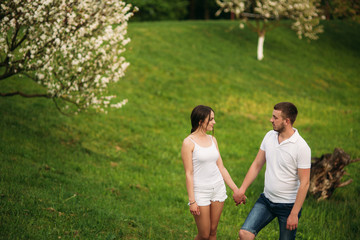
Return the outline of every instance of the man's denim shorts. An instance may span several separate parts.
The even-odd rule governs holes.
[[[262,228],[263,228],[275,218],[277,217],[278,219],[280,230],[280,235],[279,239],[282,240],[295,239],[296,229],[291,231],[286,229],[286,225],[288,216],[289,216],[294,204],[292,203],[274,203],[272,202],[264,196],[264,193],[262,193],[255,204],[251,211],[247,217],[241,229],[248,231],[252,233],[256,236]],[[300,218],[301,214],[300,210],[298,217]]]

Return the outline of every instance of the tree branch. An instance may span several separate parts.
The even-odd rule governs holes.
[[[11,41],[10,52],[11,50],[11,52],[15,50],[17,45],[16,42],[17,37],[20,29],[20,27],[16,21],[16,23],[15,32]]]
[[[28,94],[18,91],[14,92],[8,93],[0,93],[0,96],[3,97],[8,97],[12,96],[19,95],[23,97],[30,98],[39,97],[52,98],[52,96],[48,94]]]
[[[264,19],[275,20],[276,18],[272,16],[270,17],[266,17],[260,14],[248,13],[244,12],[240,14],[242,17],[256,19]]]
[[[351,179],[348,180],[348,181],[341,183],[337,186],[338,188],[343,187],[347,185],[348,185],[354,181]]]
[[[257,33],[257,29],[253,24],[252,22],[248,21],[246,21],[246,24],[249,29],[254,32]]]
[[[60,113],[66,116],[71,116],[71,115],[66,113],[63,111],[62,110],[58,105],[55,98],[52,99],[56,107]]]
[[[360,158],[356,158],[358,159],[354,159],[350,161],[350,163],[359,162],[360,160]]]
[[[267,27],[268,25],[268,30],[266,31],[270,31],[279,26],[280,22],[278,21],[274,22],[273,23],[269,25],[268,23]]]
[[[8,71],[8,67],[7,67],[4,74],[0,75],[0,82],[1,80],[5,80],[5,79],[10,77],[15,74],[14,72],[10,71]]]
[[[28,30],[26,30],[26,32],[22,38],[19,42],[15,44],[14,49],[15,49],[19,46],[20,46],[22,42],[26,39],[28,34]]]

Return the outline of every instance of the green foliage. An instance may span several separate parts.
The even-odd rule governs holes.
[[[167,20],[181,20],[186,18],[188,14],[188,8],[189,0],[173,0],[169,1],[159,0],[129,0],[126,2],[133,4],[133,6],[137,6],[139,8],[139,12],[136,13],[133,19],[135,21],[146,21]]]
[[[190,0],[190,4],[189,9],[190,9],[189,14],[189,19],[220,19],[218,18],[226,19],[230,19],[230,13],[222,13],[219,17],[214,14],[218,11],[219,7],[215,0]]]
[[[339,19],[351,19],[355,21],[360,22],[360,5],[359,1],[355,0],[322,0],[322,6],[324,10],[324,12],[328,19],[330,18]]]
[[[190,131],[190,112],[196,104],[205,104],[214,107],[217,125],[215,131],[225,165],[236,183],[240,184],[257,152],[264,134],[271,129],[270,119],[273,105],[280,101],[292,101],[298,106],[299,114],[295,126],[311,147],[313,156],[318,157],[325,153],[331,153],[335,147],[341,147],[354,159],[360,157],[360,83],[359,79],[360,25],[348,22],[334,21],[324,23],[325,31],[319,40],[311,43],[299,40],[291,30],[280,27],[269,33],[266,40],[266,58],[260,63],[255,58],[257,35],[247,30],[240,30],[236,21],[130,23],[128,31],[132,40],[125,57],[131,64],[123,81],[111,86],[111,91],[121,99],[128,98],[129,103],[119,110],[110,110],[108,115],[83,114],[69,118],[60,114],[50,102],[44,99],[0,98],[0,239],[191,239],[197,234],[194,220],[188,211],[185,178],[180,152],[182,141]],[[360,233],[360,214],[357,197],[360,193],[359,162],[345,168],[349,174],[344,180],[352,178],[354,182],[343,188],[337,189],[330,200],[318,202],[310,196],[305,202],[298,230],[298,239],[356,239]],[[248,190],[248,205],[236,207],[232,202],[230,188],[218,229],[218,239],[237,239],[237,233],[252,206],[263,189],[264,171]],[[37,86],[23,78],[0,83],[0,89],[9,90],[20,87],[36,90]],[[261,231],[257,239],[278,239],[277,221],[273,222]]]

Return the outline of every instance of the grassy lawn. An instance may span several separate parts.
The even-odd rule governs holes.
[[[83,114],[72,117],[61,115],[50,100],[38,99],[25,99],[18,96],[0,99],[0,239],[193,239],[196,233],[196,226],[188,210],[185,177],[180,152],[182,141],[190,132],[190,112],[195,105],[204,104],[214,108],[217,123],[215,133],[225,165],[236,183],[240,185],[258,150],[263,137],[271,127],[270,119],[273,105],[280,101],[292,101],[298,106],[299,114],[295,126],[311,147],[313,158],[332,152],[336,146],[343,149],[354,159],[360,156],[360,25],[348,22],[325,22],[325,33],[316,41],[298,40],[295,33],[288,28],[280,27],[267,34],[264,49],[265,59],[260,62],[256,60],[257,35],[247,29],[239,30],[237,22],[223,21],[172,22],[130,23],[129,34],[132,40],[124,57],[131,63],[124,79],[109,89],[121,99],[127,98],[130,102],[121,109],[112,110],[106,115]],[[360,163],[355,163],[346,168],[348,174],[343,181],[352,178],[353,183],[343,188],[337,189],[331,199],[320,202],[310,196],[305,202],[298,230],[298,239],[356,239],[360,233],[360,213],[358,201],[360,194]],[[264,170],[247,191],[248,205],[235,207],[230,189],[218,229],[218,239],[237,239],[237,233],[252,206],[263,189]],[[25,79],[16,78],[0,83],[1,92],[17,89],[40,90]],[[257,239],[278,239],[278,222],[274,221],[261,231]]]

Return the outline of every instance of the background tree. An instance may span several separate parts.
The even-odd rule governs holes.
[[[121,107],[127,100],[112,105],[111,100],[116,96],[107,96],[106,91],[108,84],[118,81],[123,76],[128,64],[121,55],[125,50],[125,45],[131,40],[126,37],[128,20],[133,15],[130,5],[118,0],[99,1],[95,0],[82,1],[78,0],[65,0],[61,1],[41,0],[24,1],[20,0],[6,0],[1,3],[0,18],[0,81],[9,80],[14,80],[13,76],[25,76],[45,88],[44,92],[35,94],[17,91],[4,93],[0,91],[0,96],[4,97],[18,95],[25,97],[43,97],[53,99],[57,106],[62,112],[79,111],[90,108],[94,108],[98,111],[103,111],[108,107]]]
[[[351,19],[355,21],[360,22],[360,2],[357,0],[334,0],[330,1],[327,1],[329,6],[331,9],[331,13],[333,18],[338,19],[336,18],[343,19]]]
[[[130,3],[139,8],[139,12],[137,12],[132,20],[137,21],[149,21],[170,20],[185,20],[188,15],[188,10],[189,0],[174,0],[170,1],[158,0],[127,0],[128,3]]]
[[[206,20],[218,18],[229,18],[229,14],[223,14],[220,16],[215,16],[216,11],[217,13],[218,7],[217,3],[213,0],[189,0],[189,19],[204,19]]]
[[[218,15],[222,12],[231,12],[235,14],[236,18],[241,19],[240,27],[243,28],[245,23],[249,28],[258,34],[257,60],[262,60],[264,56],[263,53],[263,46],[266,33],[278,25],[280,19],[292,19],[292,24],[291,28],[296,31],[299,38],[305,37],[314,40],[318,38],[318,34],[322,32],[323,28],[319,24],[321,16],[319,5],[319,0],[215,0],[220,7],[217,13]],[[255,19],[255,21],[248,21],[248,19]]]
[[[213,0],[173,0],[169,1],[159,0],[127,0],[126,2],[138,7],[139,11],[131,19],[131,21],[162,21],[175,20],[198,19],[215,19],[224,18],[228,19],[230,17],[229,14],[222,14],[219,16],[215,16],[215,14],[218,9],[217,3]]]

